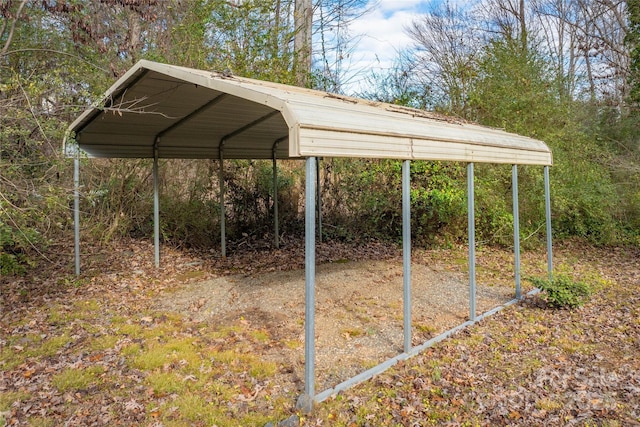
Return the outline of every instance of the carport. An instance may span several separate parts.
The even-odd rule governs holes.
[[[518,202],[518,165],[538,165],[544,167],[544,187],[546,211],[547,258],[549,276],[552,271],[549,168],[552,164],[551,150],[541,141],[409,108],[337,95],[324,92],[142,60],[135,65],[110,88],[95,105],[88,109],[71,124],[64,146],[65,154],[74,158],[75,201],[74,205],[76,274],[80,274],[79,158],[153,158],[154,226],[155,264],[160,265],[158,176],[158,159],[219,159],[221,251],[226,256],[223,163],[225,159],[272,159],[275,183],[277,159],[305,159],[305,389],[298,402],[300,408],[310,410],[314,402],[320,402],[344,389],[374,376],[401,360],[407,359],[455,332],[495,312],[504,306],[479,315],[476,309],[474,187],[474,163],[512,164],[515,298],[508,305],[521,298]],[[317,163],[319,157],[389,158],[402,160],[403,264],[403,298],[404,352],[332,388],[315,393],[315,270]],[[457,161],[467,163],[469,256],[469,320],[458,326],[418,346],[411,346],[411,244],[410,221],[410,160]],[[274,207],[276,247],[278,243],[277,199]]]

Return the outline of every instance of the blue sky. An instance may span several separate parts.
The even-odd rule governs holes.
[[[369,0],[369,5],[375,5],[369,12],[352,23],[350,27],[350,34],[357,42],[352,53],[344,65],[353,74],[357,74],[344,88],[347,93],[363,89],[358,83],[370,70],[386,70],[394,67],[394,62],[398,56],[398,52],[411,46],[413,41],[406,33],[405,29],[411,22],[430,9],[430,5],[439,3],[445,0]],[[448,0],[453,4],[459,4],[467,6],[477,3],[478,0]]]
[[[355,21],[350,26],[350,33],[357,42],[349,59],[350,63],[344,64],[354,73],[362,74],[373,69],[379,70],[392,68],[399,51],[410,46],[412,42],[405,31],[405,27],[423,12],[431,2],[423,0],[370,0],[371,4],[376,4],[371,11]],[[358,85],[354,82],[348,89]]]

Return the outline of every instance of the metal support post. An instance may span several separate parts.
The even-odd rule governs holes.
[[[274,223],[274,242],[275,248],[279,248],[279,220],[278,197],[278,182],[277,167],[276,150],[274,147],[273,152],[272,164],[273,168],[273,189],[274,199],[273,203]]]
[[[222,142],[221,144],[219,154],[219,188],[220,192],[219,199],[220,209],[220,213],[221,253],[222,257],[226,257],[226,221],[225,198],[224,171],[224,160],[223,155]]]
[[[547,254],[548,274],[549,280],[553,280],[553,261],[552,238],[551,215],[550,185],[549,172],[549,166],[544,166],[544,171],[545,202],[546,230],[547,246]]]
[[[515,298],[519,300],[522,296],[521,291],[520,250],[520,238],[519,215],[518,179],[518,167],[515,163],[512,167],[512,182],[513,204],[514,238],[514,264],[515,286]]]
[[[404,339],[404,352],[407,353],[411,350],[412,345],[411,330],[412,325],[411,322],[411,232],[410,223],[411,219],[410,210],[410,160],[404,160],[402,167],[402,230],[403,252],[403,297]]]
[[[467,184],[468,206],[468,224],[469,264],[469,280],[470,302],[470,321],[476,321],[476,288],[475,265],[475,232],[474,179],[474,163],[469,163],[467,167]]]
[[[159,214],[159,190],[158,167],[158,159],[157,148],[154,149],[153,168],[153,210],[154,232],[154,255],[155,267],[159,269],[160,263],[160,237]]]
[[[322,194],[320,170],[320,159],[316,156],[316,180],[317,202],[317,208],[318,230],[318,240],[321,244],[322,240]]]
[[[313,156],[306,159],[305,206],[305,365],[304,384],[305,388],[304,395],[300,396],[297,407],[310,412],[313,406],[315,391],[315,248],[316,208],[315,204],[316,190],[316,160]]]
[[[74,243],[75,265],[75,273],[78,277],[80,274],[80,207],[79,184],[79,159],[76,154],[76,156],[74,159]]]

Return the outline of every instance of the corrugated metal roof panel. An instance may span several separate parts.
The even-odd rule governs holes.
[[[482,162],[549,165],[553,162],[549,148],[542,141],[472,124],[420,110],[331,94],[319,91],[152,62],[143,60],[134,66],[106,92],[100,103],[83,113],[69,128],[82,150],[93,157],[153,157],[155,147],[160,158],[218,158],[222,139],[225,158],[271,158],[274,142],[279,141],[277,152],[279,158],[318,156],[450,160],[468,162]]]

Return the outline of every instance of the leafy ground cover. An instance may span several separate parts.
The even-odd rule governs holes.
[[[208,255],[164,249],[162,269],[153,269],[151,247],[145,241],[121,241],[108,248],[85,248],[84,273],[79,279],[72,275],[70,245],[59,246],[53,263],[22,277],[1,278],[0,349],[0,425],[52,426],[57,425],[241,426],[274,423],[294,415],[294,422],[301,425],[373,426],[382,425],[640,425],[640,270],[638,249],[599,249],[580,244],[566,244],[556,249],[556,261],[563,273],[596,286],[596,292],[585,305],[573,310],[550,309],[541,298],[530,298],[481,322],[379,376],[321,404],[310,416],[295,413],[294,404],[301,387],[286,362],[263,357],[270,349],[297,347],[297,343],[281,342],[261,325],[240,320],[224,324],[192,321],[177,313],[153,309],[156,297],[207,277],[236,273],[255,274],[276,269],[301,269],[304,252],[292,242],[283,250],[272,252],[243,250],[224,260]],[[322,245],[318,261],[353,259],[383,259],[397,256],[397,249],[380,244],[352,245]],[[483,248],[484,261],[503,266],[509,251]],[[439,252],[436,256],[454,263],[464,254],[463,247]],[[478,274],[494,275],[496,269],[486,268]],[[543,260],[542,254],[530,253],[526,255]]]

